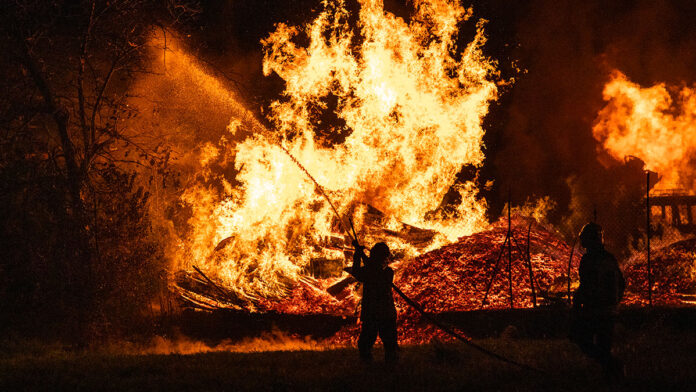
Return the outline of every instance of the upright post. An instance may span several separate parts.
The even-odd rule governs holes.
[[[489,281],[486,288],[483,300],[481,306],[481,310],[487,304],[487,300],[490,290],[499,270],[500,261],[505,250],[507,242],[511,240],[507,234],[501,246],[500,251],[497,258],[495,263],[493,272]]]
[[[646,234],[647,256],[648,280],[648,301],[650,306],[652,306],[652,288],[653,284],[652,279],[651,256],[650,242],[651,232],[651,211],[649,194],[650,190],[650,171],[646,171]]]
[[[512,268],[511,270],[512,260],[512,241],[508,241],[508,269],[509,291],[510,308],[514,308],[513,301],[512,275]],[[509,188],[508,197],[508,231],[507,236],[511,238],[512,234],[511,229],[511,188]]]
[[[527,239],[526,256],[529,272],[529,276],[531,289],[531,293],[533,302],[533,307],[536,308],[537,306],[537,300],[535,288],[535,282],[531,260],[530,249],[530,241],[531,231],[533,220],[529,225],[527,235]]]
[[[568,262],[567,277],[567,294],[568,304],[572,306],[571,280],[572,259],[573,259],[574,250],[576,246],[577,241],[577,237],[575,237],[574,241],[571,248],[570,257]]]

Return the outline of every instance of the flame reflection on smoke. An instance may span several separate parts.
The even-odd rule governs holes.
[[[604,86],[604,98],[608,103],[599,113],[593,131],[595,137],[611,155],[618,159],[623,159],[628,155],[634,155],[645,161],[648,169],[656,171],[662,178],[655,188],[662,189],[671,189],[680,188],[692,192],[696,191],[696,107],[696,89],[688,87],[676,89],[660,84],[645,88],[631,81],[619,71],[614,71],[609,82]]]

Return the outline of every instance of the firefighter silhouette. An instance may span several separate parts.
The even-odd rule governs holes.
[[[348,270],[363,286],[363,293],[360,318],[362,324],[358,344],[360,356],[366,362],[372,362],[372,348],[378,335],[381,338],[385,352],[385,362],[392,364],[396,363],[398,350],[396,320],[396,311],[392,294],[392,285],[394,272],[388,265],[387,260],[391,256],[389,248],[385,243],[381,242],[374,245],[369,253],[369,257],[364,254],[364,247],[359,245],[357,241],[353,241],[355,252],[353,258],[353,266]],[[364,261],[364,267],[360,263]]]
[[[604,248],[602,232],[602,227],[592,222],[585,225],[580,234],[580,243],[587,250],[580,262],[579,271],[580,284],[574,295],[573,302],[573,314],[570,335],[570,339],[589,357],[599,362],[607,379],[614,380],[623,378],[624,372],[623,363],[611,353],[614,326],[617,306],[622,299],[625,286],[623,275],[614,256]]]

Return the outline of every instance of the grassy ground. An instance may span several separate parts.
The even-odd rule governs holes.
[[[355,349],[315,351],[244,353],[219,352],[188,355],[122,355],[110,353],[72,353],[62,350],[24,345],[22,350],[6,349],[0,355],[0,390],[112,390],[116,391],[145,390],[182,391],[186,390],[337,391],[366,390],[413,391],[583,391],[612,390],[603,383],[598,366],[584,359],[576,348],[563,339],[498,339],[477,340],[480,344],[515,359],[546,370],[548,374],[543,375],[515,368],[479,354],[459,344],[403,346],[400,365],[392,370],[385,368],[380,359],[373,368],[366,368],[358,361]],[[654,327],[649,330],[626,332],[617,341],[616,352],[625,360],[628,376],[625,384],[618,390],[637,391],[696,391],[696,334],[663,327]]]

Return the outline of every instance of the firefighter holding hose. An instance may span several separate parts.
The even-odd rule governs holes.
[[[385,363],[392,365],[397,362],[398,349],[396,321],[396,311],[392,294],[392,286],[394,271],[388,265],[388,260],[391,255],[389,248],[383,241],[374,245],[369,253],[369,257],[365,255],[364,248],[355,239],[352,244],[355,248],[352,267],[346,270],[354,276],[357,280],[363,284],[363,293],[360,318],[362,326],[358,342],[358,347],[361,359],[368,363],[372,361],[372,348],[378,335],[382,340],[385,352]],[[360,264],[364,261],[364,266]]]

